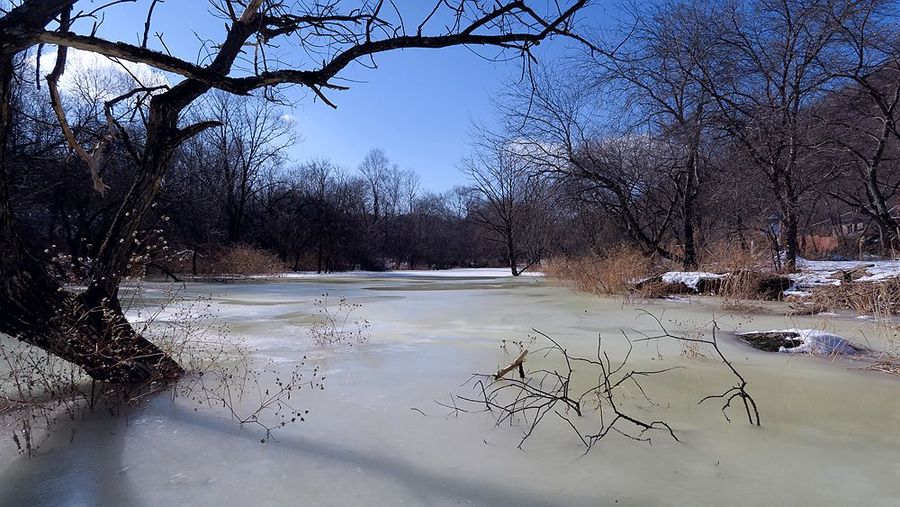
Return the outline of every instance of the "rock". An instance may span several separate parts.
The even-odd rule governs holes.
[[[650,298],[661,298],[672,295],[697,294],[696,290],[681,282],[671,283],[664,280],[662,274],[642,280],[634,285],[634,289],[641,293],[642,296]]]
[[[757,349],[769,352],[777,352],[783,348],[788,349],[797,347],[803,344],[803,340],[800,338],[800,334],[795,332],[775,331],[769,332],[755,332],[738,334],[739,338]]]
[[[737,336],[755,348],[769,352],[802,353],[831,356],[838,355],[852,355],[862,353],[867,350],[852,344],[845,338],[818,330],[804,329],[791,329],[760,332],[739,333]]]

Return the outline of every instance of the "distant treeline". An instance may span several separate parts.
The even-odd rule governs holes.
[[[284,269],[326,271],[359,269],[380,270],[400,267],[429,269],[508,265],[510,253],[504,237],[488,227],[494,213],[484,195],[464,185],[440,195],[421,188],[417,173],[393,165],[382,150],[373,149],[355,169],[342,168],[324,159],[298,164],[289,162],[284,152],[296,141],[293,123],[282,107],[264,99],[213,92],[191,111],[192,117],[219,123],[184,143],[175,153],[145,227],[137,232],[134,268],[201,274],[236,268],[231,262],[218,262],[233,248],[255,247],[276,254]],[[43,90],[33,82],[34,68],[22,61],[14,97],[14,118],[8,162],[12,206],[21,219],[27,240],[46,251],[69,278],[87,272],[132,181],[140,177],[124,143],[109,139],[101,156],[99,176],[107,190],[99,193],[82,160],[72,155]],[[117,71],[78,72],[78,76],[64,92],[73,134],[85,145],[108,136],[109,122],[104,113],[104,100],[124,92],[129,83]],[[513,253],[518,262],[531,262],[544,253],[523,241]],[[140,118],[118,123],[134,139],[142,139]],[[269,262],[269,257],[245,256],[245,262]]]

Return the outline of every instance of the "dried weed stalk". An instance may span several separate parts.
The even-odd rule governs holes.
[[[345,297],[338,298],[336,308],[333,301],[327,293],[314,301],[317,312],[316,320],[310,328],[310,332],[318,346],[324,346],[344,344],[348,345],[361,344],[368,342],[370,323],[365,319],[356,319],[352,316],[361,306],[360,304],[352,303]]]

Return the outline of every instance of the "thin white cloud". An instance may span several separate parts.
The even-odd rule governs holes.
[[[68,49],[66,69],[59,82],[60,89],[64,92],[77,93],[99,100],[108,100],[135,87],[144,86],[148,87],[167,86],[171,84],[163,73],[145,64],[122,61],[114,61],[104,56],[74,49]],[[41,75],[51,72],[56,60],[57,52],[55,51],[41,54],[40,62]]]

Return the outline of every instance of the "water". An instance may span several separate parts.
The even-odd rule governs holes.
[[[757,351],[735,340],[730,330],[820,328],[876,349],[886,348],[871,322],[850,316],[786,317],[778,305],[769,305],[751,315],[727,314],[712,300],[623,304],[622,300],[585,297],[534,278],[436,278],[406,274],[344,276],[233,284],[188,284],[184,297],[213,294],[213,308],[260,358],[272,358],[285,373],[305,354],[327,375],[324,391],[301,391],[299,404],[310,411],[306,421],[286,426],[269,443],[259,443],[264,431],[234,424],[224,411],[194,406],[190,400],[159,396],[128,410],[127,418],[94,413],[59,427],[34,458],[19,457],[7,437],[0,441],[0,505],[597,505],[900,505],[900,380],[860,369],[863,364]],[[728,424],[715,404],[696,405],[700,397],[727,389],[732,380],[716,361],[683,359],[677,343],[637,344],[630,361],[636,369],[683,365],[687,367],[647,381],[645,387],[662,408],[647,407],[632,391],[622,404],[637,415],[665,419],[676,430],[680,443],[659,432],[650,446],[612,435],[584,457],[582,445],[561,421],[550,420],[518,451],[521,428],[496,427],[488,414],[452,414],[434,401],[447,402],[473,372],[490,372],[510,360],[498,346],[501,339],[523,339],[534,327],[555,337],[572,353],[590,355],[601,332],[615,358],[626,351],[621,329],[636,337],[657,327],[651,319],[639,317],[643,308],[661,316],[671,330],[709,328],[713,316],[718,321],[723,350],[745,375],[760,407],[763,427],[750,427],[736,410]],[[307,330],[317,310],[312,301],[324,292],[362,305],[356,312],[371,323],[369,343],[352,346],[317,347]],[[147,304],[163,296],[162,285],[147,284]],[[161,318],[175,318],[169,310]]]

